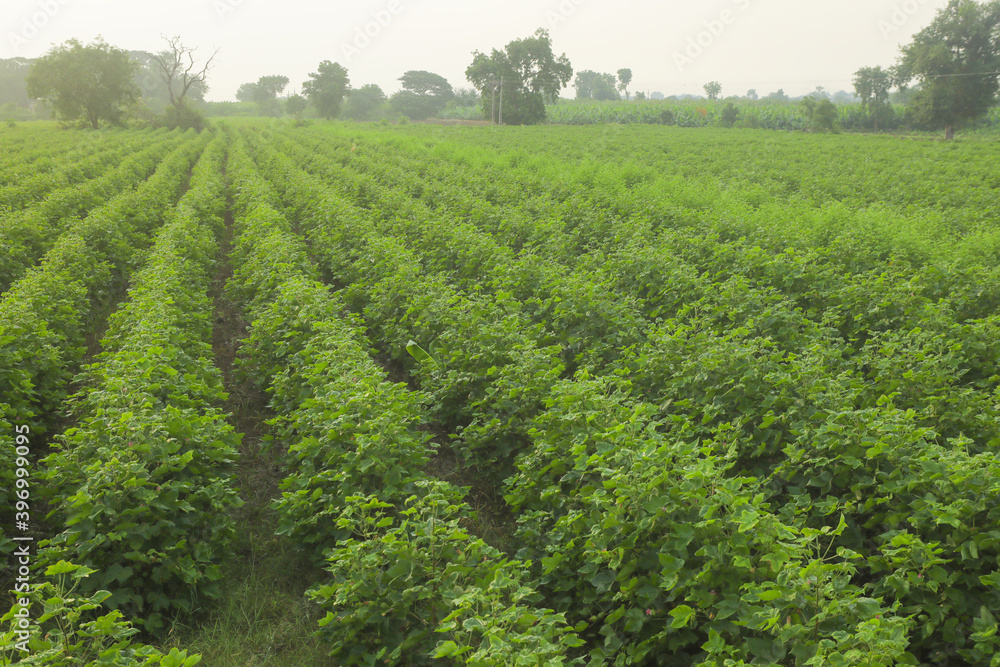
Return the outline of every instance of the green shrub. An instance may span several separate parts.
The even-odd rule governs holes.
[[[10,624],[10,630],[0,632],[0,665],[22,665],[26,667],[55,667],[108,665],[118,667],[192,667],[201,661],[201,655],[189,655],[175,648],[167,655],[152,647],[132,642],[138,631],[117,611],[107,611],[101,606],[111,595],[108,591],[98,590],[89,595],[83,593],[83,582],[96,573],[93,569],[61,561],[49,565],[44,574],[47,580],[35,586],[24,599],[30,603],[28,608],[15,603],[0,621]],[[19,621],[25,612],[31,614],[27,641]]]

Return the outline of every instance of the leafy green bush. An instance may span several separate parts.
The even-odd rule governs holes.
[[[528,573],[524,563],[506,560],[499,551],[470,536],[460,527],[466,509],[459,506],[455,489],[440,482],[418,482],[419,495],[411,497],[395,519],[391,504],[363,496],[352,497],[336,523],[352,536],[327,554],[331,581],[310,590],[307,595],[327,610],[320,633],[332,644],[331,654],[345,664],[369,664],[372,659],[401,660],[404,654],[412,664],[434,664],[430,658],[449,658],[462,664],[581,664],[566,658],[567,652],[583,644],[566,625],[563,615],[534,607],[542,598],[522,582]]]
[[[109,606],[132,610],[148,632],[161,632],[169,615],[196,610],[200,598],[218,596],[219,562],[235,535],[230,510],[241,502],[231,483],[231,469],[240,439],[217,406],[225,399],[220,372],[211,361],[212,304],[207,293],[222,221],[223,187],[220,176],[224,149],[221,137],[211,144],[192,175],[192,188],[179,205],[174,217],[159,233],[146,268],[136,275],[129,302],[112,317],[99,360],[87,369],[86,389],[74,402],[80,423],[62,436],[59,449],[44,461],[54,514],[65,529],[49,541],[49,557],[70,559],[99,569],[100,576],[81,582],[81,591],[110,590]]]
[[[199,133],[207,127],[207,122],[202,112],[185,103],[181,103],[181,106],[168,105],[165,110],[162,119],[157,121],[157,125],[171,129],[178,129],[187,130],[192,129]]]
[[[10,624],[10,630],[1,633],[0,665],[23,665],[28,667],[81,665],[113,665],[117,667],[192,667],[201,661],[201,655],[189,655],[175,648],[167,655],[150,646],[133,643],[132,638],[139,632],[117,611],[105,612],[101,605],[112,595],[102,589],[88,596],[81,595],[82,583],[97,571],[86,567],[60,561],[49,566],[44,573],[47,580],[37,585],[25,599],[31,604],[28,608],[15,603],[0,621]],[[43,610],[40,615],[30,616],[29,637],[24,638],[20,614],[39,608]],[[27,656],[18,645],[28,648]]]

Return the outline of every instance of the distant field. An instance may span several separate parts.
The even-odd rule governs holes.
[[[651,124],[684,127],[712,127],[720,125],[723,109],[732,103],[738,111],[735,121],[735,127],[776,130],[805,130],[810,127],[799,103],[791,101],[777,102],[765,99],[753,101],[744,99],[710,101],[702,99],[678,101],[671,100],[613,101],[565,100],[547,106],[547,122],[554,124],[582,125],[611,123],[624,124]],[[837,104],[839,127],[846,131],[874,131],[872,121],[860,103]],[[896,105],[888,118],[882,119],[881,130],[898,131],[906,129],[928,131],[908,117],[906,106]],[[1000,126],[1000,108],[992,108],[988,114],[965,129],[965,134],[994,133]],[[479,119],[484,116],[480,106],[449,109],[442,115],[447,118],[464,119]]]
[[[33,577],[60,559],[94,568],[78,593],[110,592],[105,605],[144,627],[143,642],[203,654],[205,665],[475,664],[486,665],[997,664],[1000,575],[1000,142],[630,125],[503,127],[292,122],[239,119],[200,134],[147,130],[80,132],[34,123],[0,130],[0,579],[11,588],[16,535],[43,540]],[[30,426],[31,528],[15,530],[15,473],[21,424]],[[5,641],[0,664],[17,660]]]

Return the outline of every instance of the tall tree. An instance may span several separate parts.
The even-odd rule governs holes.
[[[425,119],[441,112],[454,95],[452,87],[444,77],[427,71],[411,71],[405,73],[400,79],[403,89],[392,96],[391,105],[394,111],[401,113],[413,119]]]
[[[29,97],[46,101],[59,117],[66,120],[84,120],[96,129],[104,122],[116,124],[123,120],[128,105],[136,101],[140,92],[133,80],[136,66],[126,51],[110,46],[100,38],[92,44],[86,45],[74,39],[54,48],[33,63],[27,78],[27,90]]]
[[[332,119],[338,117],[341,111],[345,94],[350,88],[350,84],[347,70],[339,64],[326,60],[320,63],[317,72],[309,74],[310,79],[303,84],[303,93],[313,104],[321,116],[327,119]]]
[[[399,79],[404,89],[419,95],[428,95],[447,100],[454,94],[452,87],[445,77],[431,72],[410,70]]]
[[[289,82],[289,77],[281,75],[270,75],[260,77],[255,86],[255,94],[257,101],[269,99],[275,99],[285,88]]]
[[[860,98],[862,106],[873,120],[875,130],[879,131],[879,120],[886,116],[891,109],[889,102],[890,89],[895,85],[895,75],[893,71],[884,69],[880,66],[860,68],[855,74],[853,84],[856,95]]]
[[[237,100],[241,102],[253,102],[256,98],[257,83],[249,82],[241,85],[236,94]]]
[[[134,79],[140,89],[142,102],[151,109],[162,111],[169,105],[171,105],[169,89],[161,74],[161,68],[156,59],[156,54],[144,51],[130,51],[130,57],[136,62],[138,67]],[[203,102],[207,91],[207,83],[197,79],[191,86],[186,96],[186,101]]]
[[[576,98],[606,101],[619,99],[617,80],[615,76],[609,73],[600,73],[590,70],[584,70],[577,73],[573,84],[576,89]]]
[[[212,63],[219,52],[218,48],[201,67],[196,63],[194,54],[198,47],[188,47],[182,44],[178,35],[173,37],[163,37],[167,42],[168,48],[152,58],[158,66],[159,74],[166,85],[170,102],[175,108],[179,112],[185,104],[185,100],[188,94],[196,85],[207,92],[207,77]]]
[[[912,102],[915,117],[920,121],[945,129],[947,139],[952,139],[957,128],[982,115],[994,104],[1000,82],[997,73],[1000,69],[1000,0],[994,0],[981,4],[972,0],[950,0],[947,6],[939,11],[932,23],[917,34],[913,42],[903,48],[899,67],[902,82],[918,79],[921,85]]]
[[[268,116],[280,116],[280,108],[277,97],[285,88],[289,82],[288,77],[281,75],[269,75],[260,77],[254,86],[253,91],[253,101],[257,103],[259,107],[261,115]]]
[[[302,95],[294,94],[289,96],[286,102],[286,108],[287,112],[293,115],[297,120],[301,120],[303,114],[307,107],[308,101]]]
[[[838,116],[838,111],[835,105],[827,98],[816,98],[812,96],[808,96],[800,101],[801,108],[803,113],[809,121],[812,130],[822,132],[831,132],[835,133],[839,131]]]
[[[722,89],[722,85],[717,81],[713,81],[704,85],[704,90],[705,90],[709,100],[715,100],[719,99]]]
[[[545,101],[556,101],[560,91],[566,86],[573,76],[573,69],[565,54],[558,57],[553,54],[551,38],[547,30],[540,29],[531,37],[509,42],[503,51],[493,50],[490,56],[476,50],[473,61],[466,71],[467,78],[480,93],[485,116],[499,122],[502,114],[502,122],[510,124],[536,124],[545,120]]]
[[[628,89],[633,77],[632,69],[626,68],[618,69],[617,75],[618,75],[619,86],[624,95],[626,100],[629,100]]]
[[[377,84],[368,84],[350,92],[345,105],[344,112],[345,117],[360,121],[372,120],[385,102],[387,98],[382,89]]]

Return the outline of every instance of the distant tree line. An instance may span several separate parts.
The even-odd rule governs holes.
[[[565,53],[556,57],[549,32],[542,28],[529,37],[509,42],[503,50],[476,51],[465,75],[473,88],[456,90],[443,76],[423,70],[409,70],[399,78],[401,89],[390,96],[374,83],[352,88],[346,67],[324,59],[296,93],[282,97],[290,82],[287,76],[270,73],[241,85],[235,97],[258,114],[268,116],[291,115],[301,120],[306,114],[325,119],[376,120],[386,118],[428,119],[454,108],[479,106],[481,117],[502,124],[535,124],[546,120],[546,105],[555,103],[572,80],[577,100],[638,101],[664,99],[661,92],[629,94],[633,73],[626,67],[614,74],[585,70],[575,73]],[[177,37],[165,38],[168,47],[158,53],[123,51],[99,39],[88,45],[72,39],[33,61],[20,58],[0,61],[0,113],[51,113],[62,120],[97,127],[135,119],[175,127],[202,127],[208,76],[215,54],[201,59]],[[947,139],[996,105],[1000,79],[1000,1],[951,0],[902,52],[894,67],[863,67],[855,73],[853,86],[870,129],[883,130],[899,121],[892,100],[906,97],[909,120],[922,126],[943,129]],[[845,101],[846,91],[831,95],[821,87],[798,103],[812,130],[837,131],[839,114],[836,103]],[[733,97],[719,114],[719,124],[730,127],[739,125],[741,112]],[[722,100],[722,83],[713,80],[703,87],[709,101]],[[781,89],[763,99],[776,102],[792,101]],[[744,99],[760,100],[756,89],[750,89]]]

